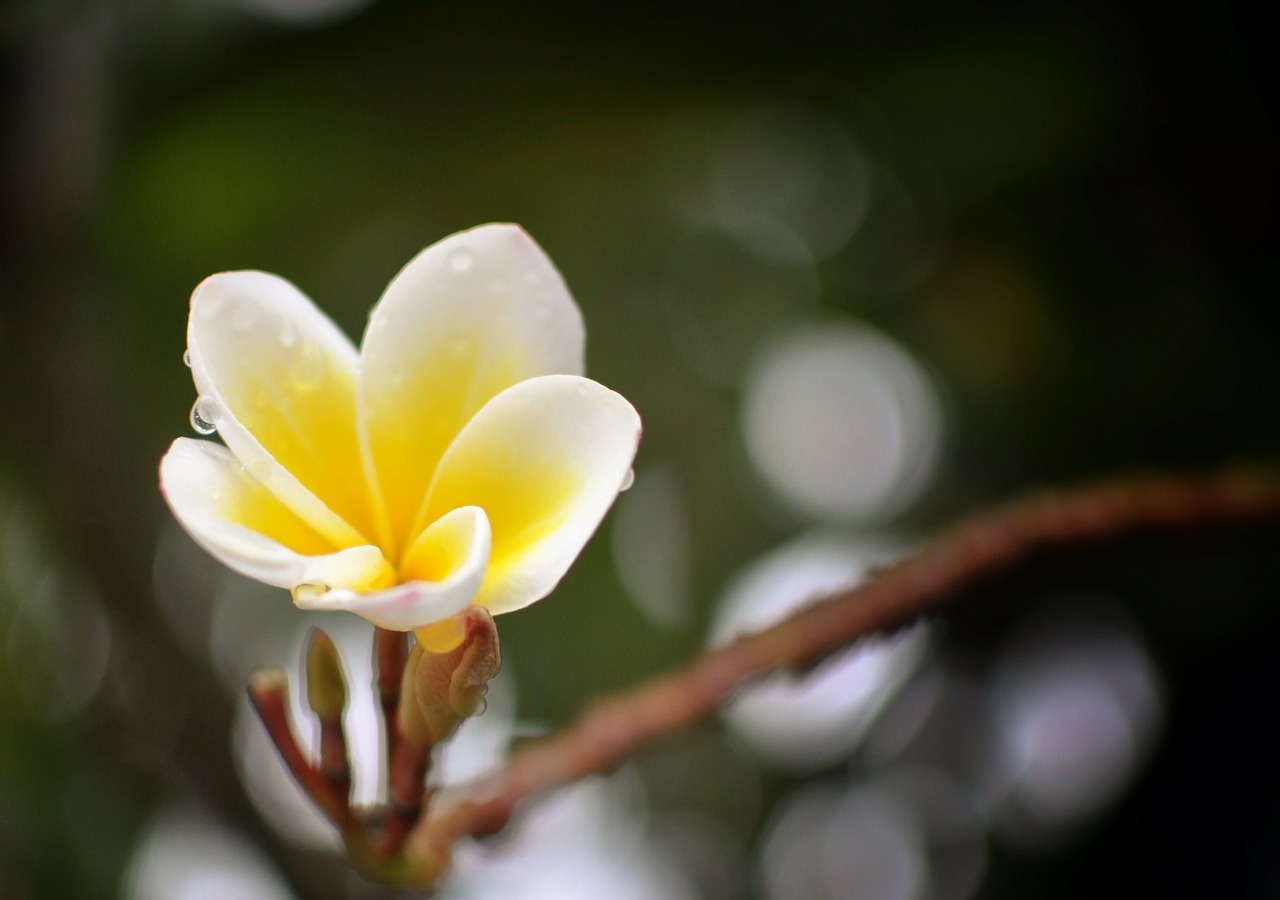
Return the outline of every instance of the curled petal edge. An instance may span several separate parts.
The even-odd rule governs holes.
[[[437,535],[469,531],[469,542],[464,555],[446,577],[438,581],[410,580],[380,591],[366,593],[340,588],[329,590],[298,590],[294,592],[294,602],[300,609],[327,611],[340,610],[356,613],[378,627],[395,631],[410,631],[423,628],[453,616],[465,609],[479,592],[488,564],[491,542],[489,523],[483,511],[477,507],[464,507],[452,511],[432,525],[419,539],[419,543],[435,539]]]
[[[225,444],[242,463],[263,471],[259,479],[283,504],[335,544],[348,546],[366,543],[370,539],[329,506],[268,448],[241,418],[239,410],[250,402],[232,389],[235,383],[226,365],[215,365],[216,360],[227,355],[214,350],[231,342],[243,343],[246,337],[270,324],[290,323],[299,346],[315,347],[320,362],[352,377],[358,365],[358,352],[338,327],[291,282],[270,273],[246,270],[217,273],[204,279],[192,293],[187,338],[192,376],[199,396],[211,402],[218,414],[216,426]],[[235,309],[256,311],[237,327]],[[351,445],[360,452],[353,428]],[[258,356],[250,356],[255,365],[263,365]],[[278,343],[273,334],[272,347]]]
[[[395,573],[377,546],[360,544],[331,552],[300,552],[261,532],[236,521],[219,499],[243,498],[253,506],[276,503],[257,481],[242,470],[229,450],[211,442],[178,437],[162,459],[159,473],[161,493],[181,526],[196,543],[229,568],[245,576],[275,586],[290,588],[300,583],[322,583],[356,589],[378,588],[391,583]],[[307,526],[297,521],[292,527],[296,539]],[[321,538],[312,536],[309,541],[323,546]]]
[[[428,497],[427,515],[469,502],[486,508],[494,524],[493,552],[487,576],[476,601],[496,616],[523,608],[549,595],[587,544],[621,490],[637,452],[641,431],[640,416],[624,396],[581,376],[549,375],[526,380],[498,394],[471,420],[450,447],[435,474]]]
[[[198,531],[190,527],[185,527],[195,542],[228,567],[245,576],[277,587],[292,588],[297,585],[316,583],[345,585],[380,584],[388,582],[394,573],[378,547],[371,545],[362,545],[319,556],[301,555],[247,528],[227,522],[213,522],[202,525]]]

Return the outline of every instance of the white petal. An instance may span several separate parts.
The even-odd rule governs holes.
[[[356,613],[379,627],[400,631],[419,629],[452,616],[464,609],[477,594],[485,574],[490,548],[490,532],[485,513],[475,506],[457,509],[442,517],[423,533],[408,555],[405,568],[430,576],[432,580],[415,579],[375,593],[361,593],[348,590],[295,594],[295,604],[304,609],[325,610],[344,610]]]
[[[368,545],[340,548],[299,518],[247,473],[226,448],[211,442],[180,438],[175,441],[160,463],[160,489],[178,521],[199,545],[228,567],[258,581],[288,588],[304,583],[336,585],[362,590],[375,589],[391,582],[394,572],[377,547]]]
[[[475,416],[445,453],[430,490],[427,508],[432,517],[463,505],[483,507],[491,525],[493,545],[488,572],[476,601],[496,614],[524,607],[548,594],[561,579],[618,495],[634,458],[640,434],[640,416],[622,396],[590,380],[575,376],[552,375],[529,380],[500,393]]]
[[[228,447],[285,505],[338,545],[368,544],[376,535],[356,424],[355,404],[357,353],[343,333],[292,284],[272,274],[242,270],[207,277],[192,295],[187,346],[204,419],[211,418]]]
[[[539,246],[517,225],[487,225],[453,235],[422,251],[393,279],[372,314],[363,340],[360,409],[370,458],[376,461],[376,472],[394,537],[390,549],[395,554],[425,526],[421,508],[436,464],[456,435],[480,408],[503,389],[532,377],[553,373],[580,374],[583,368],[584,330],[580,314],[561,277]]]

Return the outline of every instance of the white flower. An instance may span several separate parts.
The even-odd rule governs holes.
[[[640,435],[639,416],[622,396],[582,376],[584,346],[582,318],[555,267],[533,240],[515,225],[487,225],[454,235],[422,251],[394,278],[371,313],[360,351],[295,286],[274,275],[251,271],[220,273],[203,281],[192,295],[188,334],[189,360],[199,396],[191,418],[198,431],[217,430],[226,445],[179,437],[160,463],[160,489],[178,520],[199,544],[227,566],[254,579],[292,589],[298,607],[349,610],[384,628],[411,631],[448,619],[474,601],[496,614],[522,608],[546,596],[561,579],[613,502],[628,475]]]

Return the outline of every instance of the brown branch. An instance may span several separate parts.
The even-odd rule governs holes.
[[[329,784],[334,795],[349,799],[351,787],[351,771],[343,726],[340,718],[320,717],[320,753],[318,769],[321,775]]]
[[[425,783],[429,760],[429,752],[406,741],[397,744],[395,756],[391,759],[388,780],[388,802],[375,850],[379,859],[384,861],[392,859],[400,851],[407,836],[422,814]]]
[[[964,588],[1039,551],[1098,543],[1134,530],[1208,527],[1280,517],[1280,481],[1262,475],[1228,475],[1201,481],[1144,479],[1035,496],[967,521],[915,556],[880,574],[868,583],[815,604],[776,626],[709,653],[679,671],[602,702],[562,731],[516,752],[505,771],[470,790],[466,797],[422,819],[404,847],[426,878],[434,878],[447,867],[452,844],[461,835],[490,835],[505,826],[519,802],[532,794],[589,774],[609,770],[643,745],[704,719],[741,685],[775,669],[808,667],[862,636],[905,623],[934,610]]]
[[[406,740],[398,715],[405,669],[409,653],[408,639],[405,633],[376,628],[375,633],[375,660],[385,736],[388,794],[388,806],[381,824],[381,833],[375,842],[377,857],[382,860],[390,860],[398,853],[410,828],[420,819],[428,758],[425,751]]]
[[[356,833],[361,826],[351,810],[346,793],[336,790],[334,784],[307,760],[296,741],[289,723],[287,708],[287,679],[280,669],[265,669],[253,674],[248,685],[248,694],[280,756],[295,779],[321,810],[346,836]]]
[[[351,780],[351,770],[342,719],[342,715],[346,704],[346,684],[337,650],[328,634],[318,629],[312,629],[306,644],[305,659],[305,679],[308,704],[316,715],[320,726],[320,735],[318,771],[328,782],[334,796],[345,798],[349,807]]]
[[[375,628],[374,659],[381,708],[387,733],[386,757],[389,767],[395,755],[396,746],[400,739],[396,725],[402,678],[409,652],[407,635],[403,632]]]

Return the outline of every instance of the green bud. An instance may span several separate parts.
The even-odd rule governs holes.
[[[310,634],[306,651],[307,698],[309,706],[323,720],[339,719],[346,704],[346,685],[338,652],[331,638],[321,629],[313,629]]]

